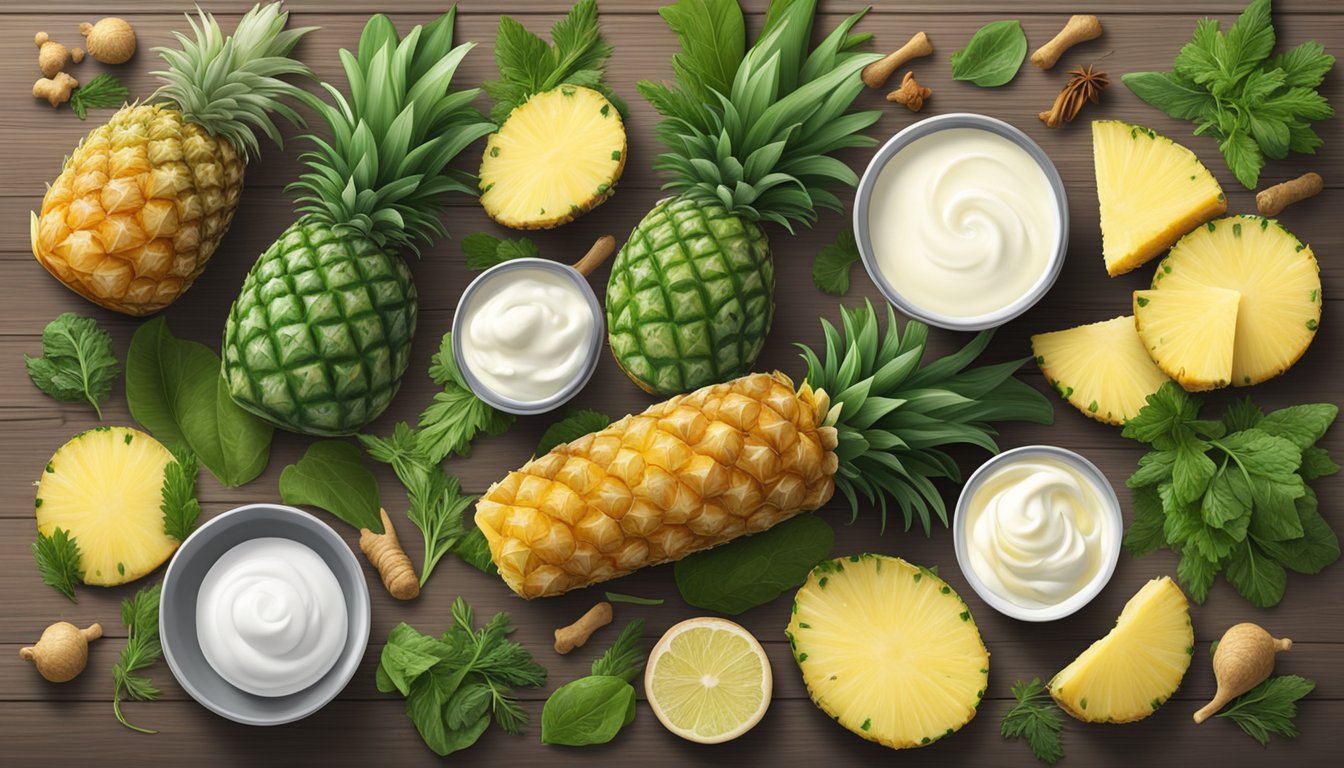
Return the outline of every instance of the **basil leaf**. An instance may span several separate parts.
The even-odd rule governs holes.
[[[1017,20],[1003,20],[986,24],[973,35],[966,47],[952,55],[951,60],[954,79],[968,81],[982,87],[995,87],[1004,85],[1013,79],[1026,56],[1027,50],[1026,36]]]
[[[378,479],[362,464],[360,448],[337,439],[313,443],[298,462],[284,468],[279,479],[279,492],[285,504],[315,506],[330,513],[359,530],[368,529],[377,534],[385,532],[380,513],[381,506]]]
[[[632,685],[619,677],[601,675],[581,678],[559,688],[548,698],[543,708],[541,720],[541,739],[543,743],[573,746],[582,746],[606,743],[612,740],[619,731],[635,719],[635,690]]]
[[[734,615],[771,601],[785,591],[800,585],[814,566],[829,555],[834,541],[834,531],[823,519],[809,514],[803,514],[758,534],[736,540],[711,550],[693,554],[677,562],[674,567],[674,576],[683,600],[694,607]]]

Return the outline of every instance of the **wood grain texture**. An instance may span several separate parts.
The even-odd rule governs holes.
[[[154,45],[167,43],[190,4],[179,0],[137,0],[115,7],[100,0],[69,0],[54,14],[49,3],[8,0],[0,6],[0,93],[8,94],[0,129],[0,431],[0,659],[0,754],[0,765],[24,766],[81,760],[107,765],[444,765],[420,741],[397,700],[375,692],[371,674],[385,634],[400,620],[432,633],[445,627],[453,598],[463,594],[482,615],[508,609],[519,628],[516,636],[551,670],[547,687],[522,694],[535,721],[547,691],[578,676],[615,634],[615,626],[566,658],[550,651],[551,634],[600,599],[601,587],[545,601],[522,603],[497,581],[448,557],[418,601],[392,602],[368,566],[375,625],[363,668],[335,704],[304,722],[273,729],[245,728],[218,718],[189,700],[162,663],[151,671],[166,699],[127,707],[132,721],[164,731],[155,737],[131,733],[112,718],[110,670],[124,638],[116,604],[135,588],[81,588],[77,605],[40,584],[28,548],[33,536],[31,485],[49,455],[71,435],[97,424],[87,409],[48,400],[27,381],[21,354],[37,354],[42,325],[64,310],[95,316],[112,334],[121,357],[138,322],[91,306],[50,278],[29,253],[27,219],[64,155],[105,112],[84,123],[26,97],[36,73],[30,39],[39,28],[75,45],[77,22],[114,11],[134,21],[142,50],[129,65],[115,69],[141,98],[153,91]],[[1059,0],[880,0],[860,29],[875,33],[874,49],[891,50],[919,29],[928,32],[938,52],[913,67],[934,93],[922,115],[974,110],[1006,119],[1030,133],[1056,161],[1071,198],[1070,254],[1054,291],[1026,316],[1000,330],[987,358],[997,361],[1025,357],[1029,334],[1128,313],[1130,290],[1146,285],[1149,269],[1111,280],[1102,271],[1087,119],[1116,118],[1148,124],[1194,149],[1226,186],[1232,212],[1251,212],[1254,196],[1233,181],[1213,143],[1138,101],[1117,80],[1123,72],[1166,68],[1200,15],[1235,16],[1246,0],[1137,0],[1115,7]],[[1109,589],[1076,616],[1046,625],[1025,624],[999,616],[975,597],[956,568],[949,532],[904,532],[895,518],[883,533],[874,509],[864,509],[850,526],[848,511],[833,503],[820,513],[836,525],[836,554],[876,550],[934,566],[967,599],[993,657],[989,693],[979,716],[959,734],[935,747],[896,755],[847,734],[809,703],[783,639],[788,597],[737,618],[767,646],[776,680],[776,698],[763,724],[738,742],[714,748],[691,746],[664,731],[643,703],[635,724],[610,745],[575,751],[541,746],[535,730],[519,739],[491,732],[475,748],[449,758],[454,765],[819,765],[1035,765],[1024,745],[1002,742],[997,729],[1015,679],[1050,675],[1108,629],[1124,602],[1144,581],[1176,567],[1168,551],[1138,561],[1124,555]],[[1272,611],[1255,611],[1221,580],[1192,614],[1199,646],[1190,672],[1171,704],[1141,723],[1122,727],[1067,725],[1068,766],[1200,763],[1309,766],[1332,764],[1344,747],[1344,600],[1344,566],[1315,576],[1291,575],[1285,600]],[[617,48],[610,66],[614,87],[631,102],[629,165],[613,200],[571,225],[535,236],[544,256],[571,262],[601,233],[623,238],[661,195],[652,164],[654,114],[634,93],[635,80],[668,78],[675,41],[656,14],[657,0],[601,0],[604,29]],[[1303,736],[1263,751],[1224,720],[1193,726],[1188,716],[1214,689],[1206,648],[1229,624],[1252,619],[1297,642],[1279,670],[1312,677],[1319,685],[1297,719]],[[248,185],[232,231],[195,289],[166,313],[174,332],[217,347],[225,314],[252,261],[291,220],[292,205],[281,189],[298,173],[296,141],[281,151],[270,145],[248,169]],[[952,81],[946,59],[979,25],[997,18],[1020,17],[1033,47],[1045,41],[1072,12],[1102,13],[1106,36],[1076,49],[1048,73],[1027,66],[1010,86],[989,91]],[[835,318],[837,301],[811,286],[813,255],[849,223],[845,216],[826,212],[816,227],[793,236],[770,229],[779,277],[779,312],[759,367],[801,372],[793,343],[820,340],[818,317]],[[411,262],[423,304],[410,372],[392,409],[369,430],[385,434],[397,420],[413,420],[435,391],[425,372],[469,274],[456,242],[444,241]],[[1326,178],[1326,192],[1281,217],[1319,256],[1327,295],[1344,281],[1344,230],[1337,219],[1344,179],[1344,134],[1337,119],[1319,126],[1327,144],[1316,157],[1270,163],[1266,184],[1316,169]],[[336,49],[353,46],[368,11],[389,11],[400,26],[428,20],[447,4],[428,0],[292,0],[293,23],[321,25],[300,50],[320,76],[339,79]],[[1053,426],[1005,426],[1000,444],[1054,443],[1083,452],[1104,470],[1129,508],[1124,481],[1140,453],[1132,443],[1061,404]],[[1313,347],[1289,374],[1253,389],[1265,407],[1342,399],[1344,337],[1329,313]],[[102,622],[108,636],[94,644],[89,669],[76,682],[56,687],[41,680],[15,652],[57,619]],[[569,8],[569,0],[462,0],[459,38],[480,42],[460,71],[463,86],[496,76],[490,53],[497,13],[508,12],[538,30]],[[471,457],[448,466],[475,493],[527,459],[549,418],[523,419],[504,437],[480,440]],[[1338,0],[1278,0],[1274,14],[1282,46],[1316,37],[1336,56],[1344,52],[1344,5]],[[1091,62],[1111,73],[1115,85],[1073,125],[1049,131],[1034,116],[1049,105],[1072,65]],[[200,491],[206,518],[248,501],[276,501],[279,472],[302,454],[308,440],[280,432],[266,473],[243,489],[228,489],[203,472]],[[674,622],[698,614],[678,599],[668,566],[642,571],[609,586],[618,591],[668,599],[662,607],[617,606],[617,624],[643,616],[649,642]],[[575,404],[619,415],[650,404],[607,357]],[[444,222],[455,236],[496,228],[470,198],[451,199]],[[870,91],[862,102],[885,113],[872,135],[884,138],[917,119]],[[1317,482],[1323,515],[1344,530],[1344,478]],[[391,474],[378,467],[385,503],[393,513],[405,511],[404,495]],[[847,304],[881,298],[857,266]],[[104,413],[108,424],[131,424],[119,383]],[[206,2],[228,29],[250,2]],[[824,0],[827,25],[863,6],[853,0]],[[1344,104],[1344,77],[1335,71],[1323,89],[1335,105]],[[948,352],[966,337],[934,331],[933,352]],[[412,526],[399,529],[415,563],[423,548]],[[768,0],[744,0],[756,28]],[[1235,390],[1206,398],[1217,409],[1247,392]],[[1344,456],[1344,429],[1336,429],[1324,444]],[[963,469],[972,470],[984,454],[958,451]],[[853,150],[843,158],[861,170],[870,152]],[[86,61],[75,75],[91,78],[102,66]],[[1045,390],[1040,373],[1027,367],[1023,378]],[[333,524],[353,546],[356,534],[338,522]],[[942,485],[950,504],[958,488]]]

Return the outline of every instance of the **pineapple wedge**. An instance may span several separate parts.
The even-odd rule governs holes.
[[[1033,356],[1047,379],[1060,395],[1087,416],[1107,424],[1120,425],[1133,416],[1144,406],[1148,395],[1155,393],[1168,378],[1152,360],[1136,332],[1134,317],[1123,316],[1109,320],[1031,337]]]
[[[1155,257],[1196,226],[1226,211],[1226,199],[1216,179],[1190,150],[1147,128],[1116,121],[1094,121],[1092,125],[1095,174],[1099,201],[1104,260],[1108,274],[1114,276],[1133,270]]]
[[[1276,221],[1257,216],[1232,216],[1210,222],[1181,239],[1160,264],[1151,286],[1157,291],[1221,288],[1239,292],[1241,297],[1237,315],[1231,375],[1231,383],[1237,386],[1253,385],[1284,373],[1304,354],[1314,338],[1321,317],[1322,299],[1319,265],[1310,247],[1302,243]]]
[[[1110,633],[1095,642],[1051,681],[1050,691],[1057,704],[1074,718],[1087,722],[1129,723],[1153,714],[1178,688],[1190,664],[1194,649],[1194,637],[1186,596],[1169,576],[1148,581],[1127,603]]]
[[[933,572],[894,557],[866,554],[824,561],[814,569],[796,596],[786,634],[814,704],[856,735],[895,749],[925,746],[955,732],[974,718],[987,686],[989,656],[965,602]]]
[[[535,95],[512,111],[498,132],[488,138],[480,169],[481,203],[493,220],[513,229],[550,229],[568,222],[598,206],[612,195],[625,164],[627,144],[622,118],[614,105],[599,92],[581,86],[565,85]]]
[[[179,544],[165,533],[161,507],[164,470],[175,458],[161,443],[141,431],[124,427],[101,427],[81,433],[62,446],[49,461],[38,484],[35,504],[38,532],[51,537],[59,527],[69,533],[79,547],[83,583],[91,585],[112,586],[128,583],[149,574],[171,556]]]
[[[1208,287],[1179,290],[1143,290],[1134,292],[1134,308],[1137,333],[1158,367],[1188,391],[1201,391],[1226,387],[1231,380],[1236,326],[1241,293],[1225,288]]]

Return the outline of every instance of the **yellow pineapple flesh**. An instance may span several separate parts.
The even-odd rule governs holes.
[[[1147,396],[1156,392],[1168,378],[1151,359],[1136,331],[1134,317],[1123,316],[1109,320],[1031,337],[1033,356],[1047,379],[1060,395],[1087,416],[1107,424],[1120,425],[1138,413],[1145,404]]]
[[[925,746],[953,733],[973,719],[986,690],[990,658],[966,603],[938,575],[898,558],[867,554],[821,562],[799,590],[786,633],[811,698],[826,714],[857,735],[895,749]]]
[[[603,203],[612,193],[625,165],[627,143],[620,112],[599,92],[585,87],[564,85],[535,95],[511,112],[499,131],[488,138],[479,172],[482,206],[497,223],[516,229],[548,229],[564,224]]]
[[[1189,391],[1203,391],[1227,386],[1232,376],[1234,343],[1241,293],[1223,288],[1206,287],[1180,290],[1143,290],[1134,292],[1134,308],[1137,333],[1154,361],[1163,372]]]
[[[502,578],[515,593],[528,598],[554,595],[626,574],[644,566],[671,561],[746,534],[762,531],[798,513],[817,509],[835,493],[837,430],[823,425],[830,399],[806,385],[796,391],[786,375],[755,374],[674,397],[534,459],[493,486],[479,500],[474,520],[485,536]]]
[[[1096,121],[1092,124],[1095,174],[1099,201],[1104,260],[1109,275],[1114,276],[1135,269],[1158,255],[1196,226],[1226,211],[1226,200],[1216,179],[1190,150],[1147,128],[1115,121]]]
[[[164,469],[175,459],[163,445],[142,431],[124,427],[103,427],[80,433],[60,448],[49,461],[37,486],[36,517],[38,532],[51,537],[59,527],[73,537],[81,553],[80,563],[85,584],[107,586],[124,584],[147,575],[168,559],[179,544],[165,533],[161,504]]]
[[[1070,715],[1085,722],[1125,723],[1140,720],[1154,713],[1177,690],[1190,663],[1194,650],[1194,637],[1186,596],[1169,576],[1148,581],[1127,603],[1110,633],[1094,643],[1050,682],[1050,691],[1057,704]]]
[[[1253,385],[1284,373],[1305,353],[1315,336],[1321,316],[1322,300],[1319,265],[1311,249],[1282,227],[1277,221],[1257,216],[1230,216],[1212,221],[1181,239],[1159,266],[1151,286],[1158,293],[1214,288],[1235,291],[1241,295],[1237,316],[1230,383],[1237,386]]]

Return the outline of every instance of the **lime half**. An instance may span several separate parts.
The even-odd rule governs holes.
[[[719,618],[703,617],[686,620],[670,628],[653,648],[645,672],[645,691],[655,715],[670,732],[690,741],[709,744],[729,741],[747,732],[761,720],[769,706],[772,689],[772,674],[765,652],[757,640],[739,624]]]

